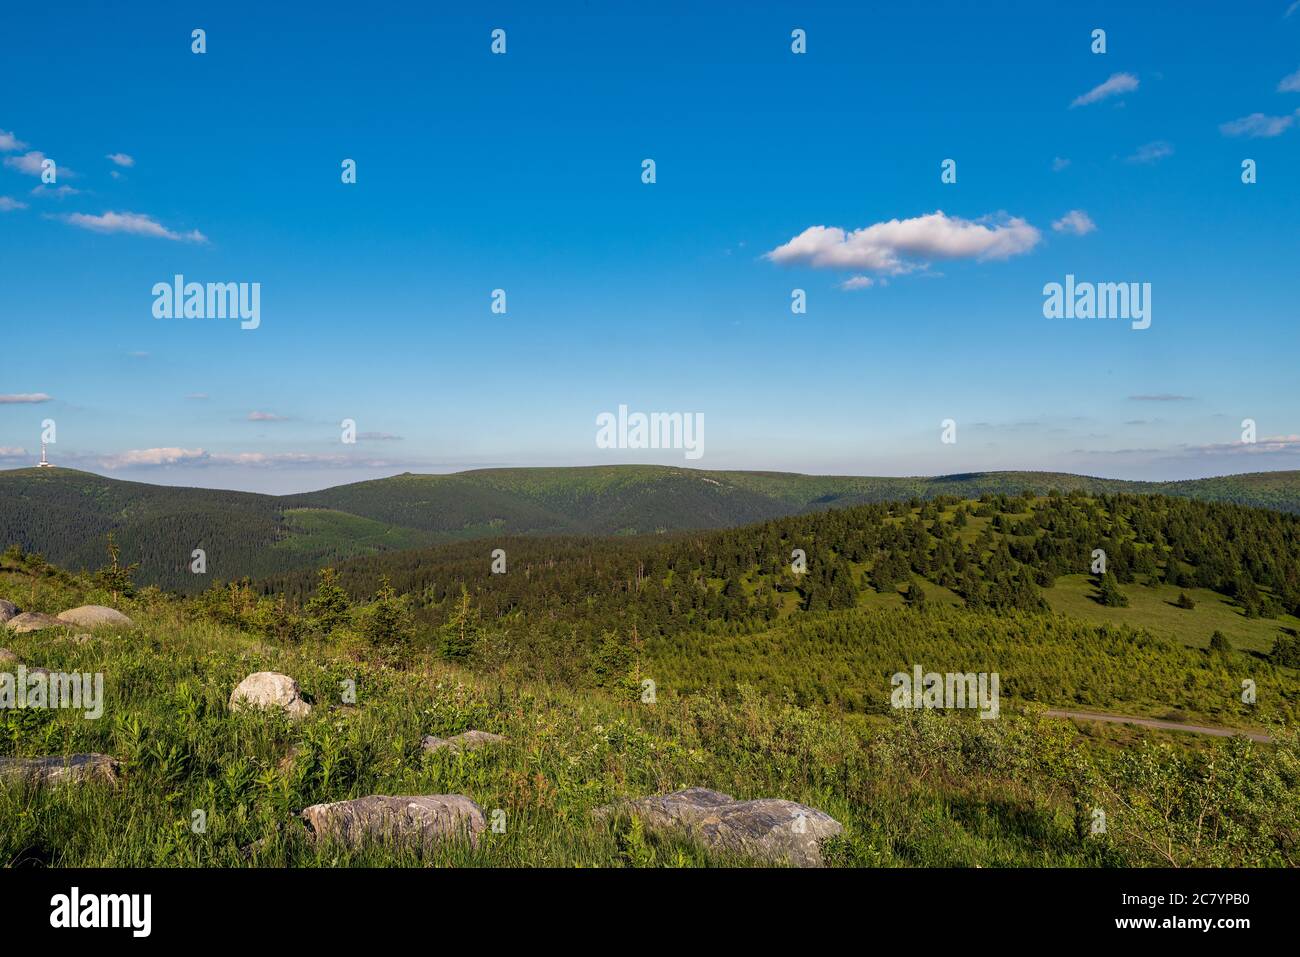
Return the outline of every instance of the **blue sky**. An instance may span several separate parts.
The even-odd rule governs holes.
[[[8,4],[0,16],[0,302],[6,357],[0,376],[0,468],[34,462],[44,419],[56,421],[53,462],[135,480],[283,492],[408,471],[635,462],[860,474],[929,474],[1025,467],[1157,479],[1300,467],[1296,276],[1300,190],[1300,9],[1277,3],[961,4],[548,4],[549,17],[530,4],[309,5],[296,11],[263,4],[64,4],[56,22],[38,8]],[[596,415],[619,408],[704,414],[706,454],[596,448]],[[1151,324],[1043,317],[1043,287],[1070,274],[1082,281],[1151,283]],[[219,319],[155,319],[151,289],[180,272],[188,281],[261,283],[260,327]],[[55,159],[59,180],[40,190],[39,159]],[[356,420],[360,441],[340,442],[342,419]],[[191,53],[192,29],[206,29],[207,53]],[[492,29],[506,30],[506,54],[491,54]],[[357,183],[339,181],[344,158],[357,161]],[[807,313],[791,313],[792,289],[806,290]],[[807,53],[791,53],[793,29],[807,31]],[[942,420],[957,422],[957,443],[940,442]],[[1258,442],[1242,443],[1242,419],[1256,420]],[[1245,158],[1257,161],[1257,183],[1240,182]],[[1105,29],[1107,53],[1091,53],[1093,29]],[[956,160],[957,182],[940,182],[943,160]],[[644,158],[656,160],[656,183],[640,181]],[[489,309],[496,288],[507,293],[505,316]]]

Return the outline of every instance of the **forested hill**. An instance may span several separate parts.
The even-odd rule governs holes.
[[[14,543],[71,569],[93,568],[103,563],[107,533],[113,532],[125,562],[140,562],[138,581],[191,592],[214,578],[260,577],[362,556],[459,540],[510,535],[628,535],[737,526],[804,513],[877,502],[1031,492],[1154,493],[1300,512],[1300,472],[1257,473],[1172,483],[1146,483],[1054,473],[994,472],[912,478],[798,475],[793,473],[706,471],[664,466],[606,466],[598,467],[478,470],[447,475],[401,475],[296,495],[280,496],[126,482],[66,468],[0,471],[0,547]],[[186,570],[196,547],[206,552],[208,576],[201,580]]]

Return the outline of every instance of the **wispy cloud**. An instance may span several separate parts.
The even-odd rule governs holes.
[[[856,275],[846,279],[837,285],[839,289],[846,291],[851,291],[869,288],[878,285],[885,285],[885,280],[878,280],[868,276],[860,275]]]
[[[893,219],[849,232],[839,227],[811,226],[764,257],[779,264],[805,264],[818,268],[860,270],[891,275],[903,274],[924,268],[926,259],[946,259],[1000,260],[1027,252],[1037,245],[1041,237],[1039,231],[1022,218],[1001,216],[974,221],[948,216],[941,211],[904,220]]]
[[[27,204],[6,196],[0,196],[0,212],[6,212],[28,208]]]
[[[265,411],[252,411],[246,417],[247,421],[260,422],[279,422],[288,421],[288,417]]]
[[[4,165],[21,173],[28,175],[40,176],[43,171],[42,164],[47,158],[42,151],[30,151],[20,156],[8,157],[4,158]]]
[[[106,469],[137,467],[151,467],[184,464],[192,464],[205,461],[209,458],[209,453],[202,448],[190,449],[169,447],[132,450],[98,457],[99,464]]]
[[[1139,80],[1133,73],[1113,73],[1107,80],[1074,99],[1070,105],[1072,108],[1097,102],[1108,98],[1137,90],[1139,86]]]
[[[41,184],[30,190],[30,194],[37,197],[51,197],[60,199],[75,195],[79,195],[81,191],[65,184],[61,184],[55,187],[45,184]]]
[[[1071,159],[1059,157],[1054,157],[1052,164],[1052,172],[1059,172],[1065,169],[1071,165]]]
[[[1297,71],[1283,78],[1279,83],[1277,89],[1278,92],[1300,92],[1300,68]]]
[[[403,437],[399,435],[389,433],[373,432],[363,432],[358,434],[358,439],[366,441],[401,441]]]
[[[1255,442],[1238,442],[1192,446],[1186,447],[1191,451],[1207,454],[1237,454],[1254,455],[1281,452],[1300,452],[1300,435],[1292,434],[1258,438]]]
[[[105,157],[116,165],[126,168],[130,168],[134,166],[135,162],[134,158],[127,154],[119,152],[109,154]]]
[[[1223,135],[1232,137],[1245,136],[1253,138],[1270,138],[1278,136],[1295,124],[1296,115],[1300,115],[1300,109],[1294,114],[1272,116],[1257,112],[1241,118],[1220,125],[1220,130]]]
[[[211,399],[208,393],[191,393],[184,396],[188,400],[204,401]]]
[[[1129,163],[1149,164],[1154,163],[1173,154],[1174,150],[1170,143],[1163,141],[1153,141],[1142,146],[1133,154],[1126,158]]]
[[[14,447],[0,446],[0,459],[15,459],[26,458],[28,454],[25,448],[19,447]]]
[[[329,454],[294,452],[269,453],[261,452],[212,452],[203,448],[160,447],[78,457],[107,470],[183,467],[197,468],[229,466],[262,469],[324,468],[393,468],[423,464],[404,460],[372,458],[335,453]]]
[[[1071,210],[1059,219],[1052,223],[1052,229],[1057,232],[1082,236],[1095,231],[1097,227],[1088,214],[1082,210]]]
[[[186,233],[179,233],[166,228],[148,215],[128,212],[114,212],[110,211],[97,216],[79,213],[69,214],[64,217],[64,221],[79,228],[106,234],[120,233],[166,239],[172,241],[200,243],[207,243],[207,238],[196,229]]]
[[[44,393],[28,393],[26,394],[0,394],[0,404],[37,404],[52,401],[52,397]]]
[[[1132,401],[1159,402],[1193,401],[1194,397],[1176,394],[1164,393],[1159,394],[1148,394],[1132,395],[1128,397]]]
[[[0,129],[0,151],[10,152],[27,148],[28,144],[17,139],[13,133]]]

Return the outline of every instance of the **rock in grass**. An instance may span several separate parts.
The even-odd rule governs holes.
[[[5,622],[5,627],[16,633],[26,633],[43,630],[54,627],[67,627],[67,623],[47,614],[36,612],[25,612],[17,615]]]
[[[0,623],[6,622],[19,614],[19,608],[13,603],[6,600],[0,599]]]
[[[506,738],[500,735],[472,729],[448,739],[444,739],[429,735],[422,739],[421,746],[424,751],[430,753],[445,749],[449,749],[454,752],[476,749],[493,744],[506,742]]]
[[[596,815],[603,818],[619,813],[635,814],[649,831],[681,830],[709,848],[799,867],[818,867],[822,865],[820,841],[843,833],[843,826],[822,811],[793,802],[777,799],[738,801],[726,794],[701,788],[692,788],[668,794],[626,801],[596,809]]]
[[[41,784],[81,783],[91,781],[116,782],[119,764],[112,756],[96,753],[35,758],[0,758],[0,779],[25,779]]]
[[[75,624],[85,628],[92,628],[106,626],[129,626],[134,622],[126,615],[110,607],[97,605],[85,605],[62,612],[57,616],[60,621]]]
[[[280,708],[292,717],[303,717],[310,713],[312,706],[303,699],[298,682],[287,675],[273,672],[258,672],[248,676],[238,685],[232,694],[229,703],[231,710],[240,710],[246,707],[259,709]]]
[[[0,648],[0,666],[4,666],[19,663],[19,658],[15,653],[5,648]]]
[[[394,796],[372,795],[352,800],[314,805],[303,810],[301,814],[315,837],[337,839],[353,849],[369,841],[414,844],[427,847],[437,842],[462,836],[475,845],[478,836],[486,827],[485,817],[477,804],[463,795]]]

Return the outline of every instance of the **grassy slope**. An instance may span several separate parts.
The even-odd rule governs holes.
[[[748,694],[725,700],[678,693],[665,675],[653,707],[563,687],[499,684],[420,655],[405,672],[355,661],[332,645],[279,648],[189,617],[181,605],[125,605],[138,623],[81,645],[45,632],[4,638],[23,660],[58,670],[104,672],[108,697],[104,719],[90,722],[71,712],[0,712],[0,753],[24,756],[92,751],[112,753],[125,763],[122,784],[44,789],[0,785],[0,866],[483,865],[514,866],[713,866],[752,863],[710,852],[683,838],[640,838],[627,820],[597,824],[589,811],[613,799],[694,786],[712,786],[741,798],[778,796],[818,806],[846,824],[846,838],[826,848],[831,864],[903,866],[1137,865],[1155,863],[1146,850],[1151,820],[1130,818],[1115,804],[1106,842],[1078,838],[1065,786],[1086,767],[1108,775],[1109,741],[1133,740],[1129,729],[1079,731],[1068,723],[1004,715],[998,722],[895,714],[878,730]],[[426,854],[375,845],[359,851],[309,843],[292,814],[309,804],[370,794],[462,793],[507,817],[506,834],[484,834],[477,849],[456,843]],[[309,718],[295,724],[270,715],[232,714],[225,707],[231,689],[245,674],[267,668],[296,676],[317,707]],[[1178,855],[1180,862],[1283,863],[1247,813],[1247,827]],[[1196,741],[1191,748],[1227,755],[1261,786],[1276,787],[1275,761],[1294,761],[1294,743],[1269,749],[1238,743]],[[472,727],[504,733],[507,745],[462,755],[424,756],[417,747],[422,734],[446,736]],[[39,583],[36,607],[47,609],[104,596]],[[1185,785],[1159,779],[1160,798],[1168,802],[1197,786],[1194,772]],[[17,597],[30,584],[4,573],[0,593]],[[340,703],[339,681],[358,682],[357,705]],[[195,808],[207,813],[206,833],[189,829]],[[1272,816],[1296,803],[1292,792],[1269,811]]]

